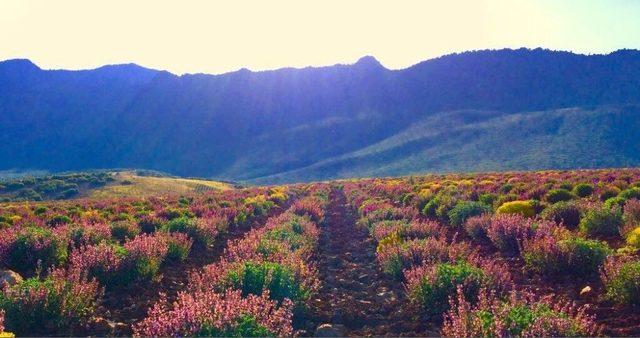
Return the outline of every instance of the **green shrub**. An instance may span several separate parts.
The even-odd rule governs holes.
[[[167,254],[165,258],[164,263],[182,262],[187,258],[191,250],[192,241],[188,239],[188,236],[182,235],[185,237],[176,237],[175,236],[168,239],[168,247]]]
[[[489,193],[484,193],[486,194],[482,194],[478,197],[478,201],[486,205],[490,206],[490,207],[494,205],[494,204],[498,198],[498,196],[497,194]]]
[[[408,278],[408,286],[410,299],[424,310],[427,315],[437,316],[448,310],[448,299],[455,294],[458,286],[464,287],[464,294],[466,299],[472,300],[476,298],[480,288],[484,282],[486,277],[482,269],[473,266],[466,262],[459,262],[454,264],[446,263],[439,264],[433,267],[433,271],[420,276],[418,280],[412,280],[412,278]]]
[[[48,209],[44,206],[39,206],[35,208],[34,213],[36,215],[41,215],[45,214]]]
[[[499,195],[497,199],[494,202],[494,208],[496,208],[506,203],[507,202],[517,201],[518,199],[518,195],[512,194],[509,194],[505,195]]]
[[[444,194],[437,195],[427,203],[422,211],[424,215],[431,217],[440,219],[448,222],[448,212],[453,209],[457,202],[455,198],[449,195]]]
[[[48,222],[47,220],[47,225],[52,226],[57,226],[65,224],[68,224],[72,222],[71,218],[65,215],[54,215]]]
[[[515,201],[507,202],[501,205],[496,211],[497,214],[516,214],[520,215],[524,217],[533,217],[536,213],[534,205],[529,199],[525,201]]]
[[[307,299],[310,295],[310,291],[306,290],[290,268],[277,263],[267,262],[262,262],[258,263],[249,261],[242,264],[228,272],[221,288],[231,287],[242,291],[243,297],[250,294],[257,295],[261,295],[265,290],[269,290],[270,298],[280,302],[287,298],[291,300],[295,303],[299,303]]]
[[[584,215],[579,224],[579,230],[586,235],[605,235],[603,236],[619,235],[621,227],[623,223],[622,211],[618,208],[609,208],[605,206],[600,206],[587,210]]]
[[[160,218],[148,215],[141,215],[138,221],[138,225],[143,233],[152,233],[161,228],[163,224],[163,223]]]
[[[193,238],[196,238],[198,234],[198,229],[197,224],[195,219],[182,216],[183,217],[174,218],[164,224],[161,228],[163,231],[172,232],[177,232],[184,233],[188,235]]]
[[[448,213],[450,224],[456,227],[462,226],[468,218],[490,212],[492,210],[488,206],[482,203],[473,201],[459,201],[453,209],[451,209]]]
[[[267,232],[263,236],[263,238],[269,240],[273,240],[287,244],[290,250],[294,251],[304,247],[308,247],[312,245],[312,239],[308,236],[305,235],[304,231],[308,224],[309,220],[306,218],[298,216],[293,216],[288,221],[281,224],[277,227]]]
[[[636,199],[640,199],[640,188],[636,187],[632,187],[622,191],[620,193],[618,196],[625,199],[625,200],[634,198]]]
[[[541,214],[541,218],[552,221],[558,224],[562,224],[569,229],[573,229],[577,227],[580,221],[580,209],[576,204],[562,201],[551,205],[544,209]]]
[[[619,208],[623,208],[627,200],[619,196],[615,196],[617,197],[613,197],[606,200],[604,204],[606,208],[615,208],[615,207]]]
[[[597,273],[600,267],[611,252],[611,250],[606,242],[599,241],[580,238],[581,237],[573,237],[559,242],[562,251],[566,253],[566,268],[570,273],[581,276],[589,276]]]
[[[277,335],[264,326],[260,325],[254,317],[249,315],[243,315],[237,319],[234,325],[229,325],[225,326],[225,329],[219,329],[210,324],[205,324],[195,336],[202,337],[275,337]]]
[[[20,191],[16,196],[20,199],[26,200],[41,201],[43,200],[42,195],[35,191],[35,190],[28,188],[30,189],[25,189]]]
[[[500,188],[500,192],[504,194],[506,194],[510,192],[513,188],[514,187],[513,184],[507,183]]]
[[[582,198],[590,196],[593,193],[594,189],[593,185],[585,183],[580,183],[575,186],[572,191],[575,195]]]
[[[557,187],[560,189],[569,190],[569,191],[573,189],[573,185],[571,183],[567,182],[563,182]]]
[[[79,190],[76,188],[71,188],[65,190],[60,193],[60,197],[64,199],[68,199],[73,197],[79,194]]]
[[[601,278],[606,290],[606,297],[619,304],[626,305],[635,305],[640,303],[640,261],[631,259],[616,259],[615,258],[607,261],[601,274]]]
[[[631,246],[631,247],[640,249],[640,227],[636,227],[636,228],[629,232],[626,236],[626,240],[627,245]]]
[[[545,200],[550,203],[555,203],[563,201],[568,201],[573,199],[576,197],[571,192],[565,189],[553,189],[548,192],[545,197]]]
[[[141,232],[139,227],[135,224],[131,222],[127,221],[117,221],[110,224],[111,235],[122,243],[128,239],[132,239],[137,236]]]

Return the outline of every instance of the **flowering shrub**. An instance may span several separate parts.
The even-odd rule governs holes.
[[[601,241],[591,240],[573,236],[567,239],[561,240],[559,243],[562,249],[566,254],[566,271],[575,275],[582,276],[588,276],[594,274],[596,274],[608,255],[611,251],[607,243]]]
[[[484,214],[477,216],[471,217],[466,221],[464,226],[465,230],[470,237],[474,239],[488,239],[487,234],[487,230],[491,224],[492,218],[492,214]]]
[[[199,244],[205,246],[213,244],[220,231],[226,231],[229,222],[224,218],[216,215],[213,215],[197,219],[188,217],[181,217],[175,218],[164,224],[161,229],[166,232],[177,232],[186,234]]]
[[[555,231],[538,234],[532,239],[525,241],[522,252],[525,263],[528,269],[546,276],[553,276],[564,274],[578,276],[587,276],[595,274],[603,263],[607,256],[611,251],[609,247],[606,243],[593,240],[589,240],[574,236],[559,229],[555,229]]]
[[[73,252],[70,257],[70,269],[79,273],[87,273],[90,278],[95,278],[100,281],[102,285],[113,286],[123,284],[117,280],[121,277],[116,273],[121,266],[123,260],[126,255],[126,251],[121,245],[115,244],[101,243],[97,245],[83,247]]]
[[[516,255],[520,252],[520,245],[522,241],[531,237],[534,233],[535,223],[529,219],[524,218],[518,215],[495,215],[492,219],[487,231],[487,236],[489,239],[498,250],[504,253]]]
[[[127,254],[123,263],[119,268],[119,273],[124,281],[128,282],[150,280],[154,278],[158,273],[161,265],[168,254],[169,247],[166,235],[150,235],[142,234],[124,244],[124,248]]]
[[[487,213],[491,212],[491,208],[484,204],[479,202],[471,201],[462,201],[457,203],[455,207],[448,212],[448,217],[451,225],[457,227],[462,226],[468,218],[481,215]]]
[[[73,330],[86,323],[95,310],[102,292],[95,281],[88,281],[76,273],[67,274],[61,270],[55,270],[46,279],[30,278],[11,286],[6,286],[0,296],[0,307],[5,313],[5,325],[8,330],[19,335],[56,334],[71,335]]]
[[[313,223],[319,224],[323,222],[325,216],[324,210],[321,208],[320,203],[317,199],[313,198],[306,198],[295,201],[289,210],[293,213],[300,216],[308,216]]]
[[[468,256],[473,252],[467,243],[450,243],[443,239],[430,238],[405,241],[391,236],[386,238],[387,241],[380,241],[376,254],[377,259],[383,271],[389,275],[397,279],[402,279],[404,270],[423,264],[432,264],[448,262],[454,262]]]
[[[516,214],[525,217],[531,217],[535,216],[536,212],[535,208],[532,202],[528,200],[526,201],[516,200],[518,201],[514,201],[506,202],[500,205],[496,211],[497,214],[502,214],[509,215]]]
[[[208,246],[213,245],[220,234],[225,232],[228,230],[229,222],[225,217],[218,215],[210,215],[197,219],[195,225],[195,230],[185,230],[198,244]]]
[[[152,235],[142,234],[122,245],[106,243],[90,246],[86,246],[73,252],[70,259],[70,269],[82,273],[87,273],[90,278],[96,278],[100,283],[108,288],[116,288],[128,285],[132,282],[150,280],[157,275],[162,264],[183,260],[187,257],[193,241],[184,234],[177,233],[173,234],[158,233]]]
[[[603,268],[600,273],[602,282],[606,290],[606,297],[614,301],[619,304],[628,305],[638,304],[640,301],[640,261],[630,257],[610,257],[605,263]]]
[[[595,206],[588,209],[579,224],[579,230],[586,235],[603,235],[605,236],[618,235],[623,224],[622,212],[618,207],[610,208],[603,206]]]
[[[54,265],[58,265],[65,262],[67,258],[67,242],[62,229],[57,232],[51,229],[33,226],[22,228],[18,228],[14,227],[2,230],[0,244],[0,253],[3,264],[10,269],[23,273],[28,273],[33,272],[38,264],[45,268]]]
[[[191,250],[193,240],[185,234],[179,233],[174,233],[166,235],[167,245],[168,245],[167,252],[164,262],[168,263],[184,261],[188,256]]]
[[[258,195],[249,197],[244,200],[244,205],[252,208],[254,215],[258,216],[267,214],[268,212],[275,204],[274,202],[267,199],[267,196],[263,195]]]
[[[378,242],[386,238],[394,235],[399,238],[404,236],[400,235],[404,233],[409,226],[409,222],[404,220],[393,220],[389,221],[383,221],[377,222],[372,225],[370,229],[371,234]]]
[[[111,239],[111,228],[109,224],[105,223],[85,223],[80,225],[73,225],[68,228],[68,235],[73,246],[78,247],[84,245],[91,245],[100,243]]]
[[[390,220],[411,220],[416,213],[414,209],[410,208],[383,207],[383,208],[376,209],[369,211],[359,220],[358,219],[358,224],[362,225],[368,228],[371,228],[373,224],[381,221]]]
[[[444,336],[457,337],[562,337],[594,336],[598,334],[599,329],[595,323],[594,317],[586,313],[587,307],[577,307],[575,304],[555,301],[549,298],[545,298],[538,300],[530,294],[519,294],[513,291],[506,302],[496,296],[495,292],[489,292],[484,289],[479,293],[478,302],[474,306],[466,297],[464,288],[459,287],[456,292],[456,296],[451,298],[449,303],[451,310],[446,314],[442,331]]]
[[[625,204],[623,210],[624,229],[623,233],[625,233],[636,228],[640,226],[640,200],[636,199],[629,199]]]
[[[55,215],[47,221],[47,225],[53,227],[65,224],[71,223],[72,219],[69,217],[65,215]]]
[[[240,291],[229,291],[223,294],[215,293],[211,291],[202,291],[191,294],[187,293],[180,293],[171,310],[168,306],[166,299],[162,299],[151,308],[147,318],[134,327],[134,334],[142,336],[205,336],[250,337],[281,336],[291,336],[293,332],[292,325],[292,303],[286,300],[279,305],[269,299],[269,294],[264,294],[259,296],[251,295],[243,298]]]

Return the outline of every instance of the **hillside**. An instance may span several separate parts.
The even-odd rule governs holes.
[[[0,169],[63,171],[97,168],[147,168],[179,175],[264,183],[370,175],[393,175],[429,171],[484,170],[624,166],[640,163],[637,145],[628,142],[637,133],[640,84],[640,51],[623,50],[606,55],[582,55],[538,49],[517,49],[453,54],[422,62],[403,70],[387,70],[372,57],[365,57],[352,65],[256,72],[245,70],[219,75],[192,74],[179,76],[130,64],[81,71],[43,70],[27,60],[11,60],[0,63]]]
[[[0,202],[27,201],[58,200],[77,198],[86,198],[97,199],[131,197],[145,197],[155,195],[177,195],[195,192],[200,193],[211,190],[229,190],[233,188],[233,184],[209,180],[172,177],[159,173],[125,170],[123,171],[101,171],[79,172],[50,175],[38,174],[15,177],[0,178]]]
[[[211,190],[227,190],[232,189],[231,185],[226,183],[199,179],[194,179],[167,177],[139,176],[133,172],[118,172],[113,175],[114,182],[88,192],[87,196],[91,198],[111,198],[149,196],[167,194],[185,194],[193,192],[203,192]]]
[[[327,159],[303,168],[258,179],[254,183],[290,182],[352,177],[395,176],[428,172],[498,171],[511,170],[629,167],[640,166],[640,106],[602,106],[595,108],[574,108],[509,114],[474,110],[448,112],[434,114],[385,139],[351,153]]]

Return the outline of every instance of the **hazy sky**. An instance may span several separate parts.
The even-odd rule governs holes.
[[[12,58],[29,58],[43,68],[87,69],[107,64],[134,62],[152,68],[165,69],[175,73],[221,73],[245,67],[254,70],[354,62],[363,55],[373,55],[388,68],[403,68],[423,60],[453,52],[478,49],[512,47],[541,47],[588,53],[604,53],[623,48],[640,48],[640,0],[598,1],[583,0],[481,1],[424,0],[420,1],[331,0],[315,1],[237,1],[162,1],[156,0],[60,1],[0,0],[0,60]]]

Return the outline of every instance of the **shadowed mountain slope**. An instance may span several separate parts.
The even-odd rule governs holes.
[[[538,49],[469,52],[439,57],[402,70],[387,70],[372,57],[365,57],[352,65],[256,72],[245,70],[219,75],[196,74],[179,76],[130,64],[81,71],[43,70],[27,60],[11,60],[0,63],[0,169],[41,169],[55,171],[118,167],[155,169],[179,175],[250,181],[262,183],[371,175],[394,175],[428,171],[524,169],[637,165],[640,160],[637,129],[640,100],[640,51],[622,50],[606,55],[589,56]]]

